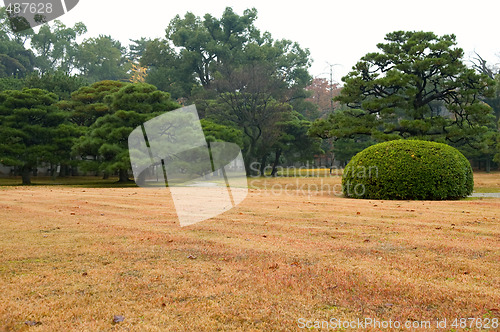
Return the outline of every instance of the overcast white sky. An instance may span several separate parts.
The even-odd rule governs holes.
[[[496,0],[457,1],[441,0],[385,0],[373,1],[365,0],[319,1],[315,0],[301,1],[282,1],[262,0],[250,1],[218,0],[201,1],[185,0],[178,1],[152,0],[131,1],[127,0],[81,0],[73,10],[60,18],[67,26],[79,21],[84,22],[88,28],[87,38],[103,34],[109,35],[125,44],[131,39],[163,37],[165,29],[172,18],[179,13],[182,17],[188,10],[201,17],[207,12],[219,18],[225,7],[233,7],[236,12],[241,15],[244,9],[255,7],[258,11],[257,27],[262,31],[269,31],[275,39],[285,38],[297,42],[304,48],[308,48],[314,61],[311,70],[312,75],[328,78],[329,67],[327,63],[334,64],[334,80],[339,81],[364,54],[376,50],[376,44],[382,42],[386,33],[397,30],[416,30],[433,31],[439,35],[452,33],[457,36],[458,46],[463,48],[467,59],[475,50],[492,64],[500,63],[500,37],[498,15],[500,7],[500,1]]]

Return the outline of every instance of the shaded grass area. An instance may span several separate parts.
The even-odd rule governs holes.
[[[210,331],[297,331],[299,317],[308,320],[351,320],[369,318],[389,321],[432,321],[467,317],[497,319],[500,314],[500,199],[471,200],[430,202],[357,200],[341,198],[321,189],[307,192],[299,189],[303,185],[319,184],[317,178],[309,177],[297,182],[282,178],[267,179],[266,187],[256,181],[246,200],[236,208],[210,220],[188,227],[180,228],[167,190],[135,188],[97,188],[53,185],[21,187],[7,186],[0,188],[0,286],[2,293],[0,304],[0,330],[14,331],[32,329],[25,322],[38,323],[35,329],[43,331],[71,330]],[[495,188],[499,179],[480,173],[475,179],[482,186]],[[113,323],[114,315],[124,316],[123,322]],[[291,183],[286,191],[272,190],[286,185]],[[339,183],[338,177],[331,182]]]
[[[118,177],[110,177],[107,179],[102,179],[102,177],[90,176],[77,176],[59,177],[53,178],[49,176],[37,176],[32,178],[32,186],[66,186],[78,188],[124,188],[137,187],[134,181],[126,182],[118,182]],[[0,186],[21,186],[22,181],[21,177],[0,177]]]

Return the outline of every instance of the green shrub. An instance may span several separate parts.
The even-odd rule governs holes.
[[[382,143],[371,146],[354,156],[344,170],[342,181],[344,195],[348,197],[374,199],[440,200],[464,198],[473,192],[473,175],[470,163],[458,150],[445,144],[433,142],[416,140],[397,140]]]

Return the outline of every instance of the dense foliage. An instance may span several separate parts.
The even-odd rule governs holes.
[[[274,176],[278,166],[315,161],[315,166],[345,165],[357,152],[377,142],[408,137],[449,143],[488,170],[500,162],[500,135],[497,127],[500,116],[500,89],[494,90],[494,82],[500,80],[500,75],[481,58],[471,67],[465,65],[462,49],[457,48],[454,35],[437,36],[430,32],[394,32],[387,35],[386,42],[378,45],[380,52],[365,55],[345,78],[343,89],[331,80],[313,79],[308,70],[312,61],[309,51],[292,40],[274,39],[270,33],[256,28],[257,9],[247,9],[240,15],[228,6],[218,18],[210,14],[199,17],[190,12],[176,16],[165,24],[165,37],[153,39],[143,37],[124,45],[110,36],[86,37],[87,29],[81,21],[69,27],[57,20],[41,25],[38,30],[12,31],[4,8],[0,7],[0,91],[9,96],[26,89],[41,89],[41,95],[51,93],[49,109],[63,117],[57,126],[66,130],[66,139],[49,141],[57,156],[39,158],[24,169],[25,174],[41,163],[53,169],[61,165],[62,175],[89,169],[100,175],[118,175],[125,181],[130,170],[123,138],[136,123],[183,105],[196,104],[208,141],[229,141],[241,146],[247,170],[262,171],[270,166]],[[19,125],[9,120],[15,111],[6,98],[0,106],[4,111],[3,134]],[[16,175],[23,169],[21,157],[0,155],[6,165],[14,165]],[[20,105],[32,102],[32,97],[23,92],[26,101],[19,100]]]
[[[59,110],[54,104],[57,99],[56,95],[47,91],[39,89],[25,89],[21,91],[11,90],[0,92],[0,138],[0,164],[17,167],[23,175],[23,184],[31,184],[30,173],[44,162],[52,164],[59,165],[69,159],[69,154],[74,138],[79,132],[76,127],[66,122],[67,114]]]
[[[164,38],[131,40],[127,47],[110,36],[102,35],[97,37],[78,39],[88,31],[82,22],[70,27],[57,20],[43,25],[36,31],[30,29],[17,33],[11,31],[4,8],[0,8],[0,90],[19,90],[25,87],[46,89],[57,94],[56,106],[68,117],[66,121],[79,127],[85,133],[75,144],[73,151],[82,159],[94,158],[92,162],[83,161],[84,169],[90,168],[97,172],[114,173],[120,168],[124,179],[127,162],[108,164],[99,152],[108,147],[107,136],[97,140],[97,127],[118,126],[130,127],[121,111],[145,114],[158,114],[159,110],[142,109],[139,104],[147,108],[155,103],[154,97],[166,92],[177,106],[195,104],[198,108],[204,129],[209,133],[208,141],[224,138],[241,146],[247,163],[258,162],[264,167],[272,161],[274,169],[279,164],[313,159],[314,154],[323,152],[319,148],[319,139],[309,137],[306,133],[311,123],[302,116],[317,107],[305,99],[311,94],[306,89],[312,78],[308,72],[311,62],[309,51],[291,40],[274,40],[269,32],[261,32],[254,24],[257,17],[256,9],[245,10],[241,16],[228,6],[219,18],[208,14],[200,18],[189,12],[182,16],[178,15],[167,24]],[[157,89],[147,100],[133,101],[124,94],[118,99],[117,91],[129,83],[149,83]],[[118,115],[122,116],[122,122],[110,120]],[[161,111],[168,111],[172,107],[163,107]],[[109,148],[106,153],[107,158],[112,155]]]
[[[343,191],[346,196],[356,198],[383,199],[406,199],[433,200],[456,199],[465,197],[471,194],[473,189],[473,176],[470,163],[458,150],[445,144],[418,140],[395,140],[374,145],[357,154],[350,162],[345,169],[342,181]]]
[[[73,152],[83,159],[93,156],[92,160],[87,163],[87,167],[109,174],[118,171],[120,183],[128,181],[128,171],[130,167],[130,161],[128,149],[128,137],[133,130],[148,120],[163,113],[176,109],[180,106],[172,100],[169,94],[158,90],[152,85],[144,83],[137,83],[133,84],[125,84],[117,91],[109,94],[104,98],[102,104],[107,111],[88,127],[86,134],[78,139],[73,146]]]
[[[498,112],[495,117],[495,102],[499,102],[495,95],[494,80],[483,72],[466,66],[463,50],[456,46],[456,37],[452,35],[438,36],[432,32],[410,31],[398,31],[387,34],[384,43],[377,44],[379,52],[366,53],[343,80],[345,85],[335,100],[341,103],[344,107],[330,114],[327,118],[316,120],[310,133],[323,138],[344,139],[370,139],[379,142],[403,138],[413,138],[447,143],[457,147],[470,158],[479,158],[486,155],[490,161],[496,148],[496,138],[498,134]]]

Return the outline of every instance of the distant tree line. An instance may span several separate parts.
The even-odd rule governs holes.
[[[23,183],[29,183],[32,172],[40,164],[60,166],[61,174],[74,174],[77,168],[107,177],[116,173],[121,181],[127,181],[130,164],[127,148],[127,137],[136,126],[159,114],[189,104],[196,104],[208,141],[222,140],[237,143],[243,150],[247,170],[255,170],[259,164],[261,172],[270,164],[274,176],[278,165],[309,161],[320,154],[330,154],[344,164],[357,152],[379,141],[401,138],[415,138],[444,142],[457,147],[469,157],[490,169],[500,162],[499,143],[500,94],[494,83],[500,79],[498,70],[490,66],[479,56],[471,68],[464,64],[463,51],[456,47],[455,36],[420,32],[394,32],[387,35],[386,42],[378,45],[380,52],[365,55],[343,79],[344,87],[310,76],[309,69],[312,61],[308,50],[288,39],[274,40],[271,35],[256,28],[257,10],[248,8],[241,16],[228,7],[219,19],[209,14],[199,17],[191,13],[174,17],[166,28],[164,38],[131,40],[126,47],[110,36],[85,38],[86,26],[80,22],[69,28],[58,20],[42,26],[36,31],[12,32],[4,8],[0,10],[0,164],[11,166],[23,177]]]
[[[34,169],[41,164],[58,165],[63,174],[71,174],[77,168],[103,175],[119,174],[120,181],[127,181],[130,164],[127,148],[127,137],[136,126],[161,113],[189,104],[196,104],[208,140],[223,140],[238,143],[243,150],[248,169],[249,163],[258,163],[262,169],[271,163],[275,174],[278,165],[284,163],[305,162],[321,152],[321,139],[307,135],[312,119],[308,114],[314,113],[318,106],[308,99],[311,94],[307,89],[312,79],[308,71],[311,63],[309,51],[291,40],[274,40],[268,32],[262,33],[253,25],[258,13],[255,9],[248,9],[240,16],[228,7],[219,19],[208,14],[201,18],[188,13],[183,17],[177,15],[166,28],[165,38],[132,40],[128,47],[124,47],[110,36],[82,39],[87,30],[83,22],[67,28],[60,20],[41,26],[38,32],[29,30],[14,34],[11,30],[3,7],[0,11],[0,122],[1,127],[0,164],[13,166],[27,184]]]

